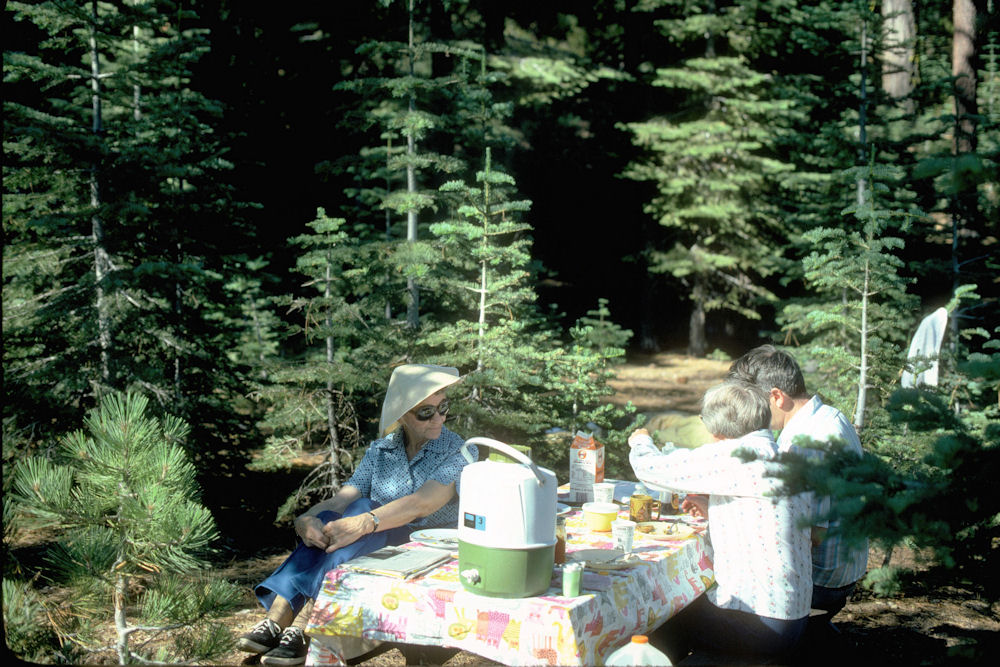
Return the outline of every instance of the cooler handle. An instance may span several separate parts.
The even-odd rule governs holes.
[[[466,460],[470,463],[474,463],[475,459],[469,450],[469,446],[474,444],[479,445],[484,445],[491,448],[496,449],[528,466],[536,477],[540,485],[544,485],[546,479],[538,468],[536,464],[522,452],[500,441],[484,437],[474,437],[465,441],[460,451]]]

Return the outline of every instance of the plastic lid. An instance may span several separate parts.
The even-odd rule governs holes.
[[[638,643],[643,644],[648,643],[648,637],[643,635],[633,635],[631,639],[631,643]]]

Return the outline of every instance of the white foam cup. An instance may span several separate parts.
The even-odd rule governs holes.
[[[637,523],[626,519],[615,519],[611,524],[613,544],[616,549],[620,549],[625,553],[631,552]]]

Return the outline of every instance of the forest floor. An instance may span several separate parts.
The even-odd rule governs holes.
[[[898,548],[892,553],[890,564],[911,569],[913,574],[903,578],[903,592],[891,598],[881,598],[859,589],[836,619],[841,634],[839,659],[813,660],[807,664],[919,665],[978,665],[984,657],[1000,655],[1000,604],[995,597],[996,587],[973,581],[965,581],[913,551]],[[245,470],[245,453],[218,451],[203,479],[204,501],[212,510],[224,534],[224,545],[211,574],[245,587],[246,597],[238,611],[223,620],[236,635],[246,631],[263,616],[250,590],[279,564],[293,544],[290,526],[271,524],[275,509],[296,486],[309,468],[303,467],[295,473],[256,473]],[[662,353],[632,358],[618,370],[613,401],[620,405],[630,400],[641,412],[651,416],[667,413],[698,414],[702,392],[723,377],[729,362],[691,358],[679,353]],[[350,662],[368,667],[394,667],[410,664],[479,665],[498,664],[464,651],[384,645],[374,653]],[[14,545],[14,555],[28,558],[43,545],[27,536]],[[256,664],[256,658],[234,651],[217,663],[231,665]],[[109,664],[117,662],[111,651],[93,654],[87,664]],[[882,565],[886,555],[873,547],[869,561],[870,568]]]

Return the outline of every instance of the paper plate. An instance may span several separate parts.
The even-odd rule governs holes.
[[[582,563],[587,569],[604,570],[619,570],[631,568],[640,561],[631,554],[625,556],[620,549],[585,549],[567,553],[567,560]]]
[[[449,549],[458,549],[458,529],[421,529],[410,534],[410,540],[428,546]]]
[[[691,526],[681,522],[669,521],[651,521],[638,523],[636,527],[636,535],[659,540],[670,540],[687,539],[695,534],[695,529]]]
[[[572,509],[570,506],[563,503],[558,503],[558,501],[556,505],[557,513],[556,511],[557,516],[562,515],[569,513]]]

